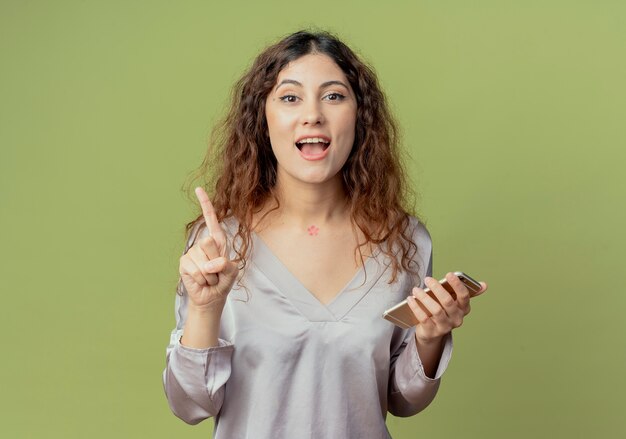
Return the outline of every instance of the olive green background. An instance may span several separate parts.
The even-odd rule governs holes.
[[[479,1],[351,2],[69,1],[0,1],[0,255],[2,350],[0,365],[0,435],[9,438],[210,438],[211,420],[191,428],[170,413],[161,384],[165,350],[174,321],[174,291],[185,223],[197,212],[180,187],[203,156],[210,127],[226,108],[229,88],[263,47],[298,29],[312,26],[336,32],[376,69],[402,127],[414,185],[421,195],[420,209],[435,242],[435,275],[459,269],[490,283],[489,292],[472,302],[472,312],[455,332],[455,352],[435,402],[416,417],[387,419],[394,438],[612,438],[625,437],[624,402],[626,361],[623,270],[626,124],[626,3],[619,1]]]

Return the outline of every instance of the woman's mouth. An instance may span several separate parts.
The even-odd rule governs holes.
[[[303,138],[295,144],[299,150],[302,157],[307,160],[319,160],[323,158],[327,155],[329,149],[330,143],[330,139],[322,137],[311,137],[307,138]]]

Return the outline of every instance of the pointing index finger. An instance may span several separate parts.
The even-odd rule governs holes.
[[[209,198],[204,189],[196,186],[195,193],[200,203],[207,228],[210,236],[214,238],[220,247],[223,247],[225,243],[225,238],[211,202],[210,202]]]

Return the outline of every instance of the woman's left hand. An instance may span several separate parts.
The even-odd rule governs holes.
[[[437,299],[436,301],[420,288],[416,287],[412,290],[413,296],[409,296],[408,303],[419,323],[414,330],[418,342],[426,345],[438,342],[453,329],[462,325],[464,317],[470,312],[470,292],[455,274],[448,272],[445,277],[456,293],[456,299],[435,279],[431,277],[425,277],[425,284],[430,289]],[[487,288],[486,282],[480,282],[482,288],[474,297],[485,292]]]

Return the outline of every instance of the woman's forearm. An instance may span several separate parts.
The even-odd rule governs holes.
[[[423,366],[425,375],[430,378],[434,378],[436,373],[443,350],[443,341],[444,337],[442,337],[437,341],[430,343],[424,343],[419,341],[416,336],[416,345],[418,352],[418,354]]]
[[[223,301],[218,303],[214,303],[209,307],[199,308],[190,303],[187,310],[187,318],[184,327],[183,335],[181,339],[181,344],[187,347],[201,349],[218,346],[218,341],[221,315],[223,310],[224,305]]]

